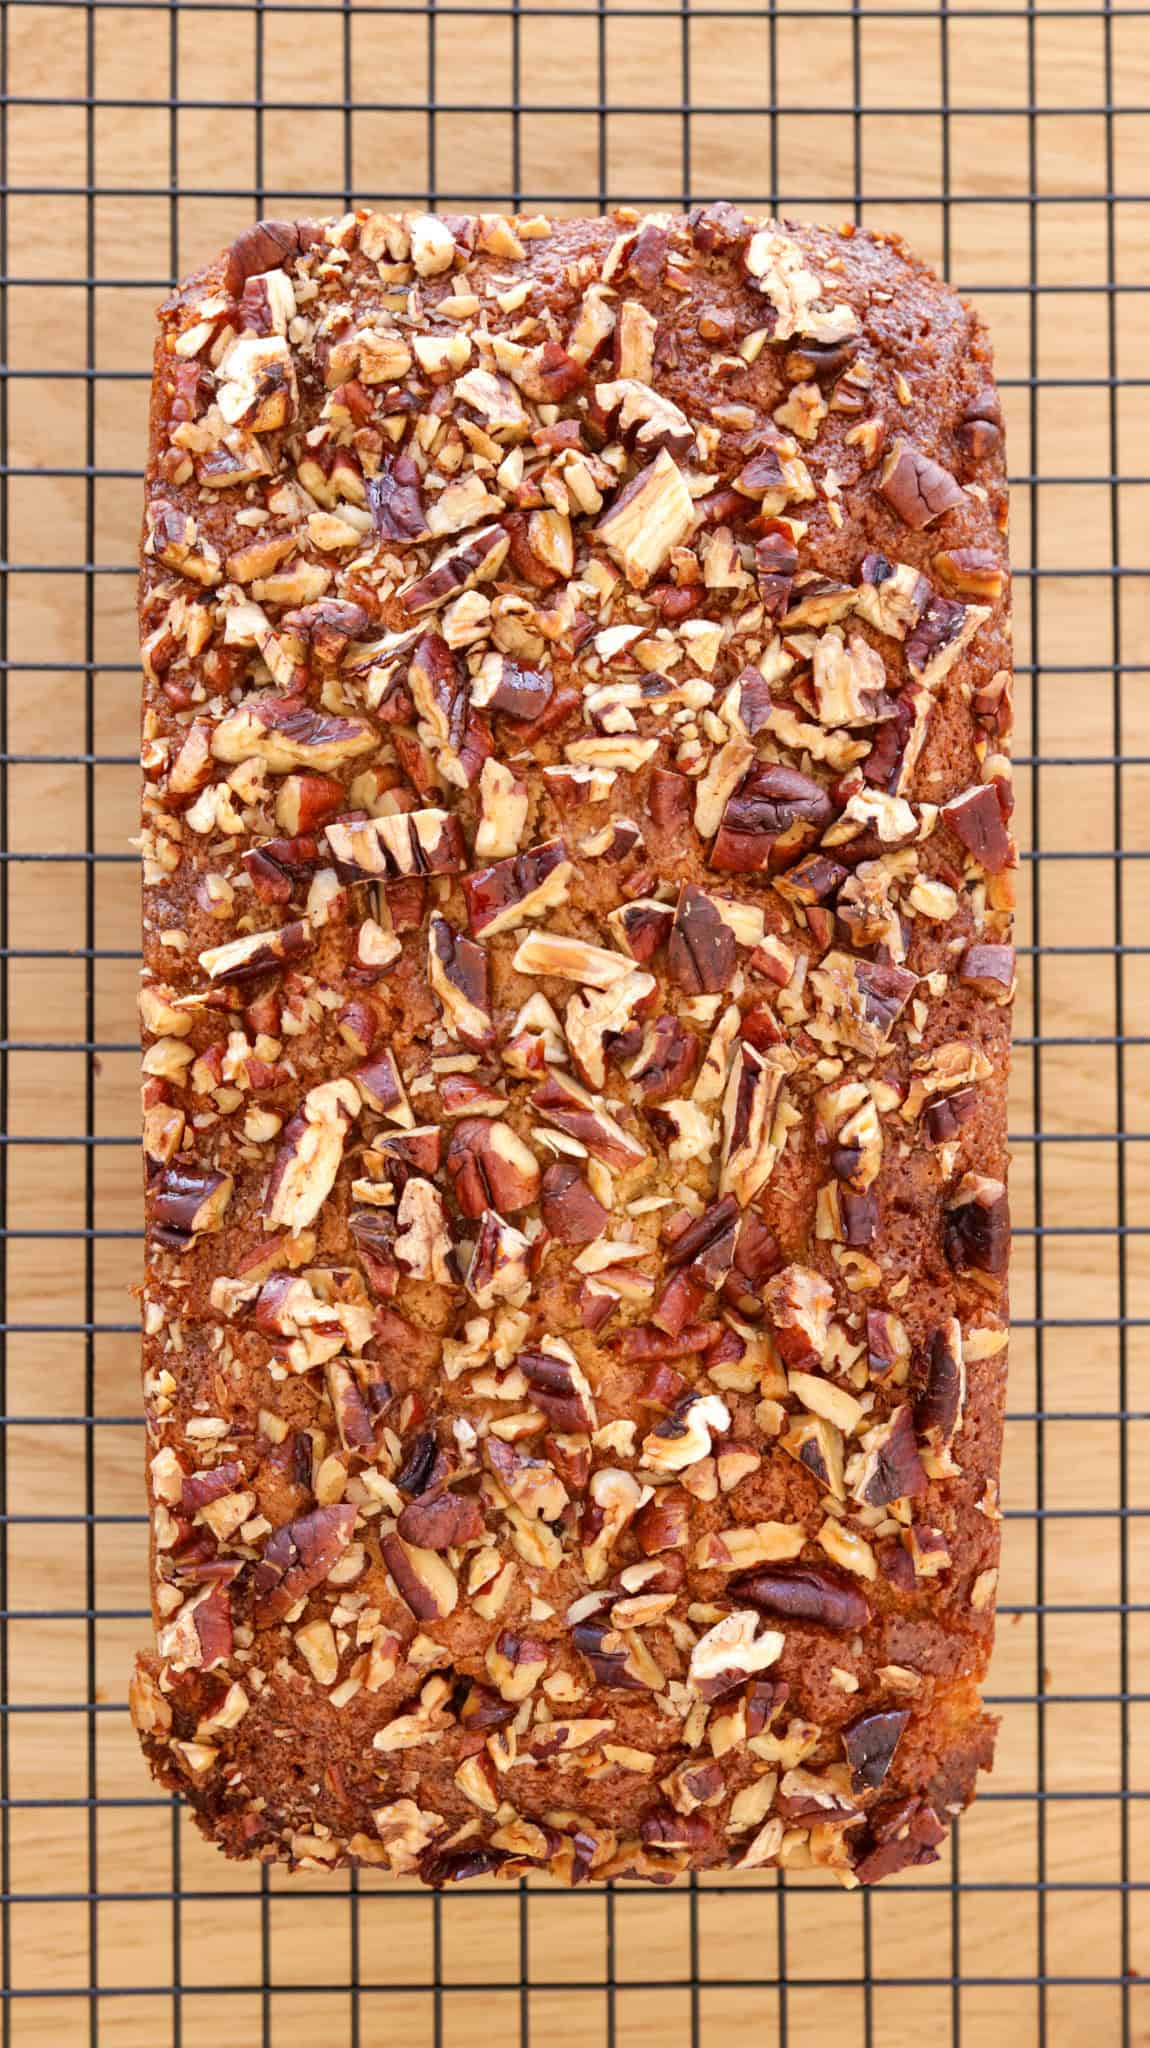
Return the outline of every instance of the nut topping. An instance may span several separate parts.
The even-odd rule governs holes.
[[[141,589],[147,1286],[142,1298],[156,1642],[132,1686],[133,1714],[152,1765],[228,1852],[325,1872],[370,1866],[435,1885],[537,1872],[561,1883],[770,1867],[830,1871],[847,1887],[931,1859],[990,1744],[976,1699],[994,1610],[1007,1253],[1003,1079],[1013,984],[1009,633],[1001,421],[978,319],[889,237],[754,219],[721,202],[689,217],[625,207],[606,221],[348,209],[334,221],[259,224],[166,303],[153,399]]]

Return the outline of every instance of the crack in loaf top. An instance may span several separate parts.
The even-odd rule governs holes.
[[[826,1866],[848,1885],[929,1859],[992,1744],[977,1692],[992,1632],[1005,1322],[1004,1080],[1012,986],[1008,632],[1001,420],[978,319],[893,237],[752,220],[721,204],[691,214],[571,221],[350,213],[334,223],[261,223],[166,303],[157,352],[143,562],[146,1135],[149,1247],[144,1340],[158,1645],[139,1665],[133,1707],[152,1765],[230,1853],[416,1871],[431,1883],[483,1872],[671,1878],[687,1867]]]

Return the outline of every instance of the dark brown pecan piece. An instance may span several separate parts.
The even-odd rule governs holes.
[[[652,822],[664,830],[678,830],[688,827],[692,818],[694,803],[694,787],[689,778],[675,771],[656,767],[652,770],[648,790],[649,809]]]
[[[859,1590],[837,1574],[817,1565],[792,1564],[763,1567],[738,1576],[731,1583],[732,1595],[756,1608],[759,1612],[793,1622],[816,1624],[841,1634],[865,1628],[871,1619],[869,1605]]]
[[[962,984],[1000,1001],[1005,1000],[1013,986],[1015,970],[1015,952],[1013,946],[1002,944],[978,943],[965,949],[960,958],[958,968],[958,979]]]
[[[381,1557],[400,1597],[418,1621],[433,1621],[445,1619],[454,1611],[458,1596],[457,1581],[449,1566],[429,1547],[412,1543],[397,1533],[393,1532],[382,1537],[380,1543]]]
[[[533,722],[540,718],[551,702],[554,686],[550,671],[532,669],[504,656],[500,658],[499,678],[490,689],[473,690],[473,701],[488,709],[520,722]]]
[[[394,1298],[398,1288],[400,1269],[394,1255],[396,1228],[394,1217],[387,1211],[372,1206],[353,1210],[348,1215],[348,1231],[356,1247],[368,1284],[377,1297],[384,1300]]]
[[[624,904],[611,918],[620,928],[628,949],[636,961],[645,966],[653,959],[660,946],[664,944],[669,936],[674,916],[673,907],[656,899],[643,898]]]
[[[463,886],[471,932],[491,936],[531,918],[564,900],[570,870],[567,849],[562,839],[553,839],[464,877]]]
[[[176,1158],[165,1170],[153,1193],[151,1207],[151,1234],[154,1242],[174,1251],[186,1250],[197,1236],[218,1230],[232,1197],[234,1182],[231,1175]]]
[[[957,444],[966,456],[976,462],[986,459],[997,451],[1002,441],[1002,412],[997,393],[992,387],[985,387],[963,407],[956,433]]]
[[[720,829],[709,855],[709,866],[720,871],[742,873],[761,871],[769,866],[785,867],[803,851],[832,818],[834,810],[828,791],[810,777],[781,764],[760,761],[748,771],[726,804]]]
[[[883,465],[880,481],[882,495],[908,526],[915,530],[922,530],[947,511],[965,503],[965,494],[951,473],[942,465],[904,438],[899,437],[889,451]]]
[[[503,1700],[495,1690],[477,1681],[472,1681],[459,1709],[459,1725],[469,1733],[484,1733],[503,1726],[514,1719],[519,1709],[519,1702]]]
[[[424,1495],[404,1506],[397,1524],[398,1534],[408,1543],[438,1552],[481,1539],[485,1532],[485,1524],[479,1501],[475,1494],[464,1494],[448,1488],[442,1492]]]
[[[673,1015],[664,1012],[648,1029],[636,1059],[626,1070],[628,1078],[639,1090],[645,1102],[659,1102],[683,1094],[694,1074],[699,1058],[699,1043],[693,1034]]]
[[[711,896],[695,884],[687,884],[681,890],[667,947],[668,973],[673,984],[686,994],[719,993],[730,985],[737,963],[737,945],[734,935]]]
[[[669,230],[652,222],[646,222],[640,229],[626,258],[625,274],[646,290],[653,291],[657,286],[665,269],[669,239]]]
[[[779,618],[788,610],[793,582],[798,566],[798,548],[788,528],[766,533],[755,545],[755,566],[759,592],[767,615],[774,620]]]
[[[936,1445],[950,1443],[960,1423],[965,1397],[965,1376],[961,1353],[961,1331],[956,1319],[932,1332],[929,1345],[925,1383],[914,1404],[914,1426],[920,1438]]]
[[[576,1245],[587,1244],[602,1234],[608,1220],[608,1212],[597,1199],[577,1166],[568,1162],[557,1162],[548,1168],[543,1176],[541,1188],[541,1206],[543,1222],[550,1236],[561,1243]]]
[[[700,1215],[691,1219],[667,1241],[667,1261],[672,1268],[688,1267],[707,1288],[717,1289],[722,1286],[733,1264],[740,1223],[740,1208],[734,1196],[729,1195],[704,1209]]]
[[[264,218],[240,233],[227,251],[224,268],[224,288],[234,299],[239,297],[248,278],[272,269],[285,267],[300,252],[300,227],[298,223]]]
[[[927,1490],[928,1480],[919,1457],[915,1432],[916,1416],[907,1403],[895,1410],[879,1441],[869,1456],[861,1479],[855,1483],[856,1497],[870,1506],[882,1506],[897,1499],[918,1497]]]
[[[228,1459],[210,1470],[191,1473],[185,1476],[181,1487],[180,1508],[193,1516],[200,1508],[244,1486],[244,1472],[239,1463]]]
[[[287,904],[297,888],[307,884],[324,862],[317,838],[308,833],[294,838],[278,838],[266,841],[244,852],[242,859],[252,882],[254,893],[264,903]],[[345,793],[340,785],[339,796],[342,803]]]
[[[775,1235],[752,1210],[745,1210],[739,1233],[732,1268],[723,1287],[723,1300],[745,1320],[758,1321],[763,1315],[762,1287],[764,1283],[783,1267],[784,1258]]]
[[[703,253],[710,254],[740,249],[751,239],[752,223],[740,208],[729,202],[720,201],[692,208],[688,218],[689,226],[696,248]]]
[[[479,581],[491,578],[496,574],[508,551],[509,532],[502,524],[492,523],[472,533],[431,568],[426,575],[397,594],[397,600],[405,611],[412,616],[436,607]]]
[[[529,1383],[533,1403],[542,1411],[553,1428],[568,1433],[586,1433],[595,1426],[596,1418],[590,1385],[576,1361],[543,1350],[531,1349],[519,1353],[516,1362]]]
[[[857,1793],[878,1788],[887,1776],[901,1736],[910,1718],[908,1711],[884,1710],[864,1715],[842,1730],[843,1749],[852,1771],[852,1789]]]
[[[628,1668],[629,1650],[624,1637],[605,1620],[597,1617],[589,1617],[573,1625],[571,1633],[575,1648],[588,1660],[599,1683],[612,1689],[647,1692],[651,1689],[636,1672]]]
[[[947,1211],[944,1221],[944,1244],[948,1261],[956,1272],[983,1272],[996,1278],[1004,1277],[1009,1263],[1011,1232],[1008,1198],[1002,1182],[984,1177],[968,1176],[967,1180],[976,1182],[969,1199],[962,1199],[966,1181],[960,1185],[958,1201]]]
[[[632,1527],[640,1548],[648,1558],[685,1548],[689,1540],[691,1498],[680,1486],[661,1487],[649,1502],[639,1510]]]
[[[963,1124],[969,1121],[976,1111],[978,1098],[977,1091],[972,1087],[956,1091],[929,1104],[924,1113],[924,1123],[929,1140],[933,1144],[942,1144],[957,1136]]]
[[[432,1847],[421,1856],[419,1866],[420,1877],[427,1886],[438,1890],[451,1883],[456,1883],[496,1873],[510,1860],[509,1852],[476,1843],[438,1851]]]
[[[323,1581],[348,1546],[355,1525],[356,1509],[349,1502],[321,1507],[273,1531],[252,1574],[253,1618],[258,1629],[275,1625]]]
[[[506,1122],[483,1117],[462,1118],[456,1125],[447,1150],[446,1167],[456,1199],[464,1216],[478,1220],[487,1209],[494,1209],[503,1215],[514,1214],[532,1205],[540,1191],[540,1170],[533,1152]]]
[[[886,1040],[918,984],[918,977],[909,970],[861,960],[854,963],[856,985],[861,995],[865,1018]]]
[[[415,541],[427,536],[426,517],[423,503],[420,471],[412,456],[404,451],[383,462],[379,475],[366,481],[367,498],[377,533],[386,540]]]
[[[463,1043],[483,1048],[493,1043],[494,1031],[490,1009],[488,953],[483,946],[455,931],[446,918],[433,916],[429,930],[429,977],[432,989],[442,1004],[446,1022]]]
[[[942,815],[945,823],[981,866],[991,874],[1001,873],[1010,863],[1013,851],[1001,785],[996,781],[969,787],[943,806]]]

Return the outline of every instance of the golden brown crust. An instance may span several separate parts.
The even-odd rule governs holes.
[[[1012,993],[1008,589],[1001,423],[980,321],[893,237],[766,222],[719,206],[692,214],[559,222],[369,215],[253,228],[163,307],[153,387],[140,603],[144,660],[145,1092],[149,1259],[144,1321],[157,1651],[139,1662],[132,1704],[150,1762],[228,1854],[417,1871],[431,1884],[482,1872],[671,1878],[688,1867],[821,1864],[850,1885],[929,1859],[993,1747],[978,1695],[993,1626],[1006,1321],[1005,1083]]]

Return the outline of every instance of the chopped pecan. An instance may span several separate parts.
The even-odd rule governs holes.
[[[647,1156],[641,1144],[629,1135],[592,1094],[568,1076],[551,1073],[531,1095],[532,1104],[547,1121],[584,1144],[589,1152],[614,1171],[625,1171],[643,1161]]]
[[[569,1346],[560,1339],[546,1338],[542,1347],[519,1352],[516,1362],[529,1384],[533,1401],[542,1411],[554,1429],[575,1433],[595,1429],[597,1418],[592,1389]]]
[[[918,1453],[915,1431],[926,1427],[919,1421],[917,1406],[913,1415],[909,1405],[905,1404],[895,1410],[889,1421],[869,1431],[863,1439],[863,1460],[860,1472],[848,1474],[851,1491],[856,1499],[869,1506],[884,1506],[895,1500],[917,1497],[927,1490],[928,1481]]]
[[[491,1209],[484,1212],[465,1277],[465,1286],[481,1309],[492,1308],[497,1301],[521,1302],[528,1289],[530,1240]]]
[[[367,721],[317,710],[301,698],[263,693],[247,697],[237,710],[223,719],[213,732],[211,745],[214,758],[233,765],[254,757],[262,760],[274,774],[304,768],[326,773],[378,747],[378,735]]]
[[[688,485],[670,453],[663,447],[655,460],[624,487],[594,530],[595,537],[617,559],[632,587],[643,588],[662,566],[673,549],[685,542],[693,527],[696,515]]]
[[[511,1215],[534,1204],[540,1192],[540,1171],[535,1155],[508,1123],[483,1117],[461,1119],[455,1126],[447,1152],[446,1167],[458,1203],[465,1217],[478,1218],[489,1208]]]
[[[734,1609],[706,1632],[692,1648],[687,1683],[701,1699],[713,1701],[743,1685],[746,1680],[774,1664],[783,1651],[785,1639],[779,1631],[765,1630],[758,1634],[760,1617],[756,1608]]]
[[[780,1564],[744,1573],[731,1581],[732,1597],[750,1604],[760,1612],[785,1621],[816,1624],[841,1634],[864,1629],[871,1619],[868,1603],[854,1585],[822,1566],[801,1564]]]
[[[405,1505],[397,1524],[397,1534],[409,1544],[435,1551],[443,1551],[482,1539],[485,1533],[485,1525],[478,1497],[448,1488],[443,1491],[427,1494]]]
[[[232,1197],[235,1182],[231,1175],[178,1158],[171,1161],[159,1180],[151,1199],[151,1230],[154,1241],[168,1249],[180,1251],[188,1248],[198,1236],[219,1230]]]
[[[334,1184],[340,1165],[346,1136],[360,1109],[359,1092],[347,1079],[324,1082],[309,1090],[295,1116],[287,1124],[272,1170],[264,1205],[263,1225],[266,1232],[280,1227],[297,1234],[315,1220]]]
[[[626,1069],[627,1078],[639,1091],[645,1102],[661,1102],[685,1092],[695,1072],[699,1057],[699,1041],[673,1014],[663,1013],[648,1027],[638,1053]]]
[[[300,959],[310,950],[313,943],[312,926],[306,918],[267,931],[252,933],[218,947],[209,948],[197,957],[212,982],[242,985],[272,971],[279,972],[292,961]]]
[[[833,816],[834,808],[827,791],[810,777],[776,762],[759,762],[749,770],[726,804],[719,831],[709,856],[709,866],[724,872],[744,873],[786,867],[804,851]]]
[[[948,470],[905,438],[899,437],[892,445],[884,461],[880,477],[880,488],[887,501],[910,528],[922,530],[947,511],[967,502],[965,493]]]
[[[897,1746],[910,1717],[909,1711],[885,1710],[862,1715],[842,1731],[843,1749],[852,1771],[852,1789],[857,1793],[878,1788],[888,1774]]]
[[[733,1057],[722,1103],[722,1166],[719,1185],[721,1195],[733,1195],[743,1209],[755,1200],[773,1172],[780,1151],[773,1115],[783,1080],[782,1072],[745,1039],[739,1043]]]
[[[602,1234],[608,1220],[608,1212],[597,1199],[578,1167],[570,1163],[556,1163],[548,1168],[541,1179],[541,1206],[543,1221],[549,1235],[561,1243],[579,1245],[589,1243]]]
[[[253,1619],[257,1628],[271,1627],[287,1618],[291,1611],[328,1577],[350,1542],[357,1512],[349,1502],[318,1508],[277,1529],[268,1537],[252,1575]]]
[[[428,935],[428,974],[430,987],[441,1003],[445,1022],[453,1034],[466,1044],[484,1048],[493,1042],[494,1030],[490,1007],[488,957],[485,948],[455,931],[446,918],[436,915],[430,920]]]
[[[449,1618],[458,1603],[458,1583],[454,1573],[435,1549],[418,1545],[396,1532],[382,1537],[380,1547],[382,1560],[400,1596],[418,1621],[433,1621]]]
[[[409,453],[401,452],[383,462],[378,475],[368,479],[366,484],[367,498],[377,533],[385,540],[408,542],[427,538],[426,515],[422,495],[422,478],[415,460]]]
[[[717,993],[729,986],[737,963],[737,944],[735,935],[714,897],[694,884],[686,884],[681,890],[667,947],[668,970],[673,984],[688,994]]]
[[[488,939],[538,917],[566,902],[574,871],[564,840],[554,838],[465,877],[463,885],[471,931]]]
[[[949,1264],[959,1273],[984,1273],[998,1280],[1005,1275],[1009,1261],[1011,1231],[1008,1198],[1002,1182],[987,1176],[966,1174],[947,1209],[944,1221],[944,1243]]]
[[[1001,785],[996,781],[971,786],[945,804],[942,811],[943,820],[976,861],[990,874],[998,875],[1010,864],[1013,852]]]

